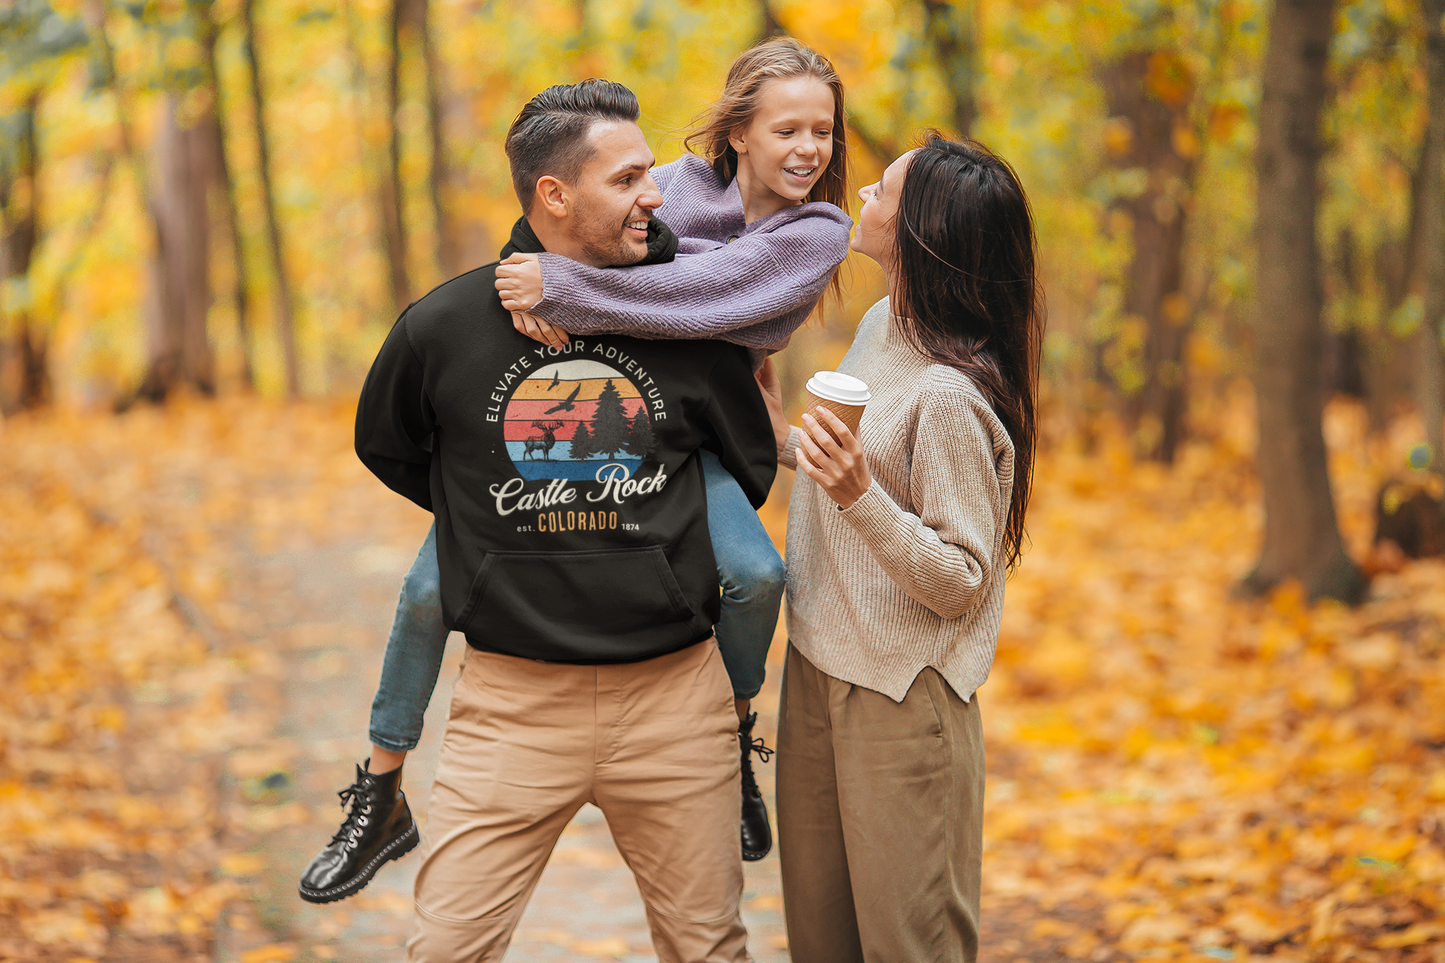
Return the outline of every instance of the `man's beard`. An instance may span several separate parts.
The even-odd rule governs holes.
[[[574,214],[578,228],[577,239],[590,262],[598,265],[624,266],[638,263],[646,257],[646,247],[639,251],[632,246],[617,225],[610,225],[590,217],[590,205],[579,199],[574,204]]]

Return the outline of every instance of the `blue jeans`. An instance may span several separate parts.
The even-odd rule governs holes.
[[[715,629],[718,645],[737,699],[751,699],[760,691],[765,675],[765,661],[776,624],[784,588],[785,568],[777,550],[737,482],[710,451],[701,450],[700,454],[706,486],[709,528],[722,590],[721,615]],[[425,712],[436,683],[448,634],[441,612],[438,566],[433,525],[403,583],[382,667],[381,679],[372,707],[369,735],[373,744],[397,752],[411,751],[419,741]]]

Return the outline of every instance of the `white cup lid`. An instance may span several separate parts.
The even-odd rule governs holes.
[[[844,404],[866,404],[871,398],[871,393],[866,383],[852,376],[834,371],[818,371],[807,383],[806,387],[808,391],[820,398]]]

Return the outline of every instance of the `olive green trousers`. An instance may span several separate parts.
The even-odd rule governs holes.
[[[790,645],[785,666],[778,745],[777,806],[782,887],[792,963],[972,963],[977,959],[985,768],[984,749],[977,695],[965,703],[933,668],[923,669],[900,704],[880,693],[829,677]]]

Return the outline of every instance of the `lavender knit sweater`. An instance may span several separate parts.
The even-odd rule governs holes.
[[[675,262],[626,268],[597,269],[556,254],[540,254],[544,294],[532,312],[572,334],[618,334],[657,339],[715,338],[748,347],[756,368],[769,353],[785,348],[793,331],[806,320],[847,251],[852,220],[835,205],[816,202],[793,206],[746,225],[737,182],[722,186],[707,160],[690,154],[653,170],[665,201],[656,213],[682,240]]]

